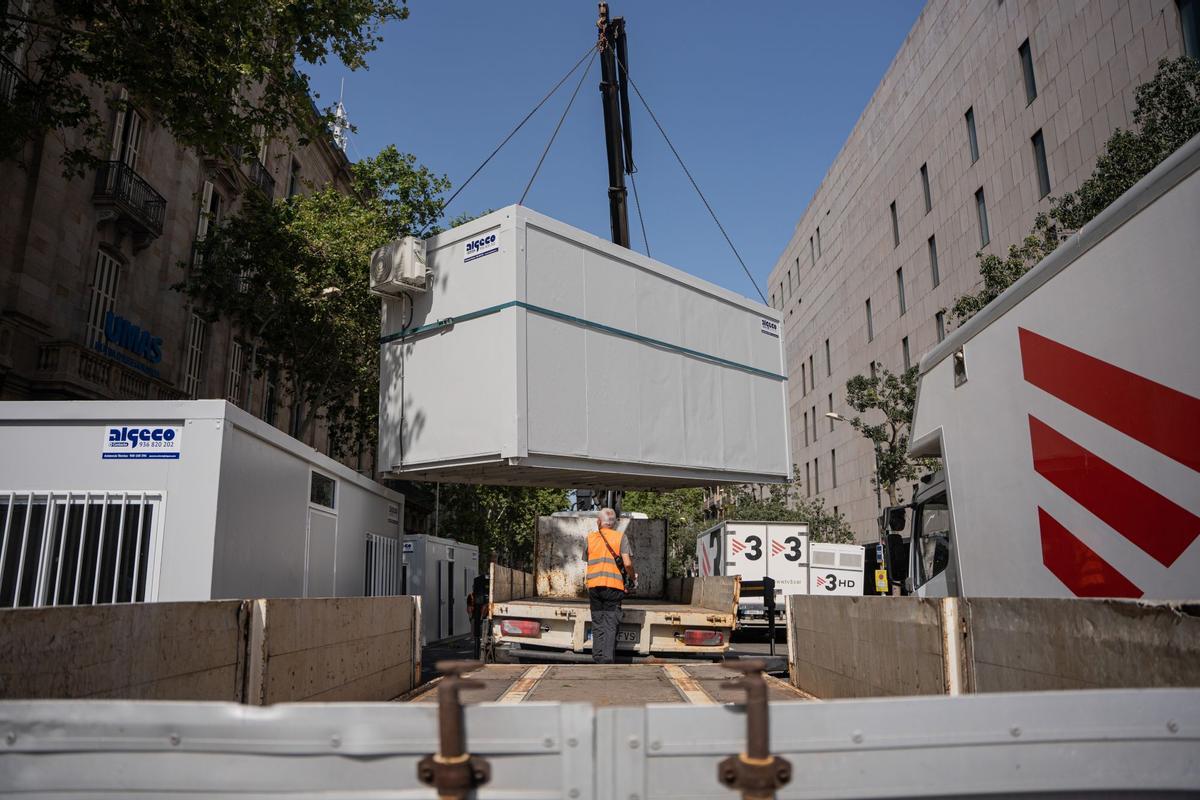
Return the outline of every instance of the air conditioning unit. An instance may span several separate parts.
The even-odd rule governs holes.
[[[423,292],[428,289],[425,240],[410,236],[385,244],[372,254],[370,268],[370,290],[376,294],[395,295],[405,292]]]

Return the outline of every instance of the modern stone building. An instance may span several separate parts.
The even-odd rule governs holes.
[[[349,161],[333,141],[317,140],[298,148],[265,138],[254,157],[210,159],[179,145],[148,109],[117,110],[116,100],[123,94],[118,87],[107,94],[95,89],[94,106],[108,110],[109,159],[96,171],[81,178],[65,179],[59,161],[64,142],[78,135],[70,130],[27,145],[21,163],[0,161],[0,399],[128,399],[225,398],[290,433],[291,415],[270,374],[255,379],[249,372],[249,342],[226,322],[207,323],[193,312],[186,295],[172,289],[195,267],[194,246],[219,219],[235,210],[249,191],[277,198],[331,184],[349,192]],[[0,59],[0,86],[6,93],[23,78],[19,57]],[[326,435],[318,422],[307,441],[318,449],[327,452]]]
[[[949,324],[942,311],[979,282],[977,251],[1003,254],[1030,231],[1036,214],[1049,206],[1047,197],[1076,189],[1087,176],[1113,129],[1131,126],[1135,87],[1153,76],[1159,59],[1189,54],[1200,59],[1200,0],[929,0],[801,218],[770,275],[770,304],[784,312],[789,384],[789,426],[802,494],[820,497],[847,517],[860,541],[876,541],[877,500],[871,481],[875,460],[871,443],[845,424],[825,417],[831,411],[849,415],[844,393],[847,380],[881,365],[899,373],[942,339]]]

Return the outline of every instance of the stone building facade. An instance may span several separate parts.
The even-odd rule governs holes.
[[[351,167],[344,153],[332,141],[316,140],[300,147],[267,138],[253,157],[210,159],[180,145],[147,108],[118,112],[119,88],[93,93],[94,107],[107,110],[108,162],[81,178],[65,179],[58,159],[76,132],[53,133],[26,147],[22,161],[0,163],[0,400],[55,399],[169,399],[224,398],[290,432],[291,412],[268,374],[256,379],[249,372],[249,343],[225,321],[207,323],[195,315],[187,297],[171,288],[198,266],[193,257],[195,245],[218,220],[235,211],[250,191],[278,198],[330,184],[349,192]],[[318,423],[306,439],[319,450],[328,451],[326,433]],[[22,79],[18,64],[5,60],[6,82]]]
[[[898,373],[939,342],[951,324],[945,313],[956,296],[972,291],[979,281],[976,251],[1003,254],[1030,231],[1036,214],[1048,208],[1048,197],[1079,188],[1114,129],[1131,126],[1135,87],[1153,77],[1159,59],[1188,54],[1199,58],[1198,0],[929,0],[799,221],[770,275],[769,302],[784,313],[789,385],[789,430],[802,495],[820,497],[847,517],[859,541],[877,540],[877,499],[871,482],[875,460],[871,444],[846,424],[826,417],[827,412],[849,415],[845,397],[846,380],[882,366]]]

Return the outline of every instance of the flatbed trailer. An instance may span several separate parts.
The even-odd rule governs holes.
[[[642,706],[653,704],[716,705],[743,702],[744,691],[724,685],[738,674],[718,664],[696,663],[688,664],[669,663],[665,664],[616,664],[612,665],[536,664],[532,665],[492,664],[478,666],[463,673],[463,677],[481,682],[484,686],[460,690],[463,703],[586,702],[596,707],[615,706]],[[780,679],[765,674],[769,702],[807,701],[816,699]],[[441,676],[413,690],[398,700],[413,703],[436,703]]]

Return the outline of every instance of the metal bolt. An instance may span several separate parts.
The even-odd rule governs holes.
[[[1016,726],[1012,726],[1010,729],[1011,736],[1015,738],[1020,737],[1021,733],[1020,727]]]
[[[635,736],[630,736],[628,742],[628,744],[631,749],[637,749],[639,746],[639,739]]]
[[[578,798],[580,795],[580,790],[573,788],[569,790],[568,795],[571,798]]]
[[[1167,728],[1169,732],[1173,733],[1177,733],[1179,729],[1179,726],[1177,722],[1173,720],[1169,720],[1167,724]]]
[[[17,739],[17,734],[11,731],[6,734],[5,739],[7,744],[11,746],[16,743]]]
[[[548,737],[544,739],[543,744],[546,748],[552,748],[554,745],[554,740]]]
[[[181,741],[181,736],[177,733],[171,733],[169,736],[169,741],[172,746],[178,746]]]
[[[655,740],[650,746],[652,750],[656,751],[661,749],[662,745],[661,741]]]
[[[330,744],[334,748],[339,748],[341,744],[341,739],[339,735],[335,734],[331,736]]]
[[[855,730],[852,735],[852,741],[855,743],[861,743],[863,740],[863,733],[859,730]]]
[[[573,748],[578,746],[578,740],[573,737],[567,740],[568,746]]]

